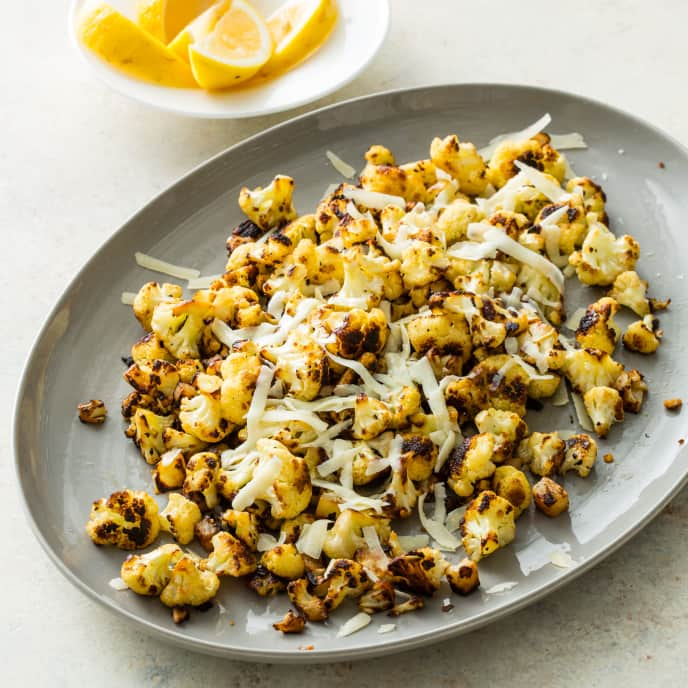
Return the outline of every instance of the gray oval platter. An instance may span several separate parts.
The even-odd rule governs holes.
[[[367,96],[293,119],[233,147],[195,169],[156,198],[114,234],[77,275],[48,318],[29,357],[16,403],[15,448],[18,477],[35,533],[60,571],[86,594],[159,637],[191,649],[245,660],[279,662],[315,662],[358,659],[414,648],[480,627],[549,594],[605,557],[643,527],[683,485],[688,475],[688,450],[678,442],[688,434],[688,412],[672,415],[664,410],[662,401],[688,390],[686,346],[688,339],[688,236],[683,229],[688,212],[688,153],[677,143],[642,121],[596,102],[560,92],[513,86],[469,84],[433,87]],[[330,149],[357,166],[370,143],[384,143],[403,161],[426,157],[432,137],[454,133],[481,146],[496,134],[520,129],[546,112],[552,113],[551,132],[581,131],[590,148],[568,153],[576,172],[594,177],[605,186],[613,231],[633,233],[644,250],[637,270],[651,281],[655,297],[673,297],[672,309],[661,317],[666,338],[657,356],[647,358],[622,352],[619,357],[645,373],[652,390],[642,412],[615,428],[599,453],[613,452],[615,463],[599,463],[589,479],[566,478],[573,505],[569,515],[550,521],[539,514],[528,513],[518,520],[516,544],[481,562],[482,592],[455,601],[450,613],[440,612],[444,589],[422,611],[398,618],[395,631],[381,636],[377,627],[392,620],[379,614],[368,628],[346,638],[336,637],[338,627],[355,612],[353,607],[340,610],[324,625],[310,624],[306,635],[282,638],[270,625],[287,609],[287,599],[262,600],[237,583],[224,583],[216,605],[177,628],[159,601],[112,589],[107,582],[117,575],[125,552],[94,547],[83,531],[92,500],[124,487],[152,490],[149,468],[124,434],[117,407],[127,392],[120,358],[140,335],[138,323],[120,301],[121,291],[136,291],[142,283],[160,277],[137,266],[132,255],[138,250],[212,274],[220,272],[225,262],[224,241],[241,216],[236,200],[241,186],[263,184],[280,172],[296,178],[296,207],[303,212],[313,207],[329,183],[341,181],[324,154]],[[106,424],[97,428],[80,425],[74,412],[77,403],[90,398],[103,398],[111,412]],[[528,424],[536,430],[574,428],[569,408],[529,414]],[[566,569],[553,566],[549,558],[555,550],[567,550],[574,563]],[[503,581],[517,584],[500,594],[484,592]],[[590,289],[569,309],[598,298]]]

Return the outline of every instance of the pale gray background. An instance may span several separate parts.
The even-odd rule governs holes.
[[[612,686],[682,686],[688,673],[688,550],[685,545],[688,516],[688,492],[684,491],[652,524],[606,562],[541,603],[481,631],[433,647],[377,661],[306,668],[251,665],[196,655],[163,645],[135,631],[80,594],[59,575],[34,540],[24,520],[12,466],[10,421],[19,372],[39,325],[78,267],[128,216],[182,173],[225,147],[289,115],[236,122],[210,122],[163,114],[126,100],[95,82],[73,53],[66,35],[67,1],[3,3],[3,39],[0,43],[0,131],[0,225],[4,262],[0,273],[2,353],[0,376],[0,521],[5,536],[0,569],[0,681],[7,686],[147,686],[230,685],[237,688],[264,686],[380,686],[428,684],[453,687],[492,685]],[[688,143],[686,89],[688,4],[679,0],[606,2],[580,0],[575,6],[537,0],[480,2],[393,0],[392,28],[386,45],[364,76],[318,105],[383,89],[455,81],[501,81],[554,87],[596,98],[643,116]]]

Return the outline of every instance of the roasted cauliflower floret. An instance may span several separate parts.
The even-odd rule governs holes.
[[[492,461],[495,444],[495,437],[490,433],[481,433],[465,439],[454,449],[449,458],[448,463],[449,476],[447,482],[458,497],[467,497],[473,494],[476,483],[480,480],[490,477],[495,471],[495,465]]]
[[[615,323],[614,318],[619,309],[618,303],[610,297],[604,297],[598,301],[589,305],[580,321],[575,333],[576,339],[582,348],[594,348],[604,351],[609,354],[613,354],[621,332],[619,326]]]
[[[349,559],[353,557],[357,549],[365,545],[363,534],[363,527],[374,527],[380,539],[384,542],[389,536],[389,520],[373,516],[363,512],[345,509],[338,515],[332,528],[328,531],[323,548],[324,553],[331,559]]]
[[[431,476],[434,469],[438,454],[438,447],[432,442],[430,438],[421,434],[409,433],[404,433],[401,450],[402,456],[402,461],[407,467],[407,473],[410,480],[417,481],[427,480]]]
[[[310,621],[323,621],[327,619],[329,611],[325,605],[324,600],[312,593],[309,589],[309,581],[305,578],[300,578],[289,583],[287,587],[287,592],[291,601],[298,610],[302,614]]]
[[[233,509],[242,510],[259,500],[269,502],[272,517],[278,519],[290,519],[295,517],[307,507],[311,499],[312,489],[308,466],[305,460],[295,456],[278,441],[267,439],[259,439],[256,444],[259,459],[250,479],[239,491],[234,498],[232,503]]]
[[[210,394],[203,392],[189,398],[182,398],[180,405],[179,419],[183,430],[189,434],[204,442],[211,443],[219,442],[227,436],[232,428],[227,419],[223,417],[222,406],[219,396],[219,390]]]
[[[608,226],[609,222],[606,211],[606,196],[603,188],[587,177],[578,177],[568,180],[566,186],[566,192],[577,194],[582,197],[586,213],[595,213],[599,221]]]
[[[565,444],[556,432],[546,433],[534,432],[531,436],[521,441],[518,448],[518,456],[533,474],[543,476],[553,475],[559,468],[564,460]]]
[[[482,410],[490,407],[490,403],[486,389],[481,380],[477,377],[461,377],[448,383],[444,390],[445,399],[447,404],[455,409],[458,413],[458,419],[461,424],[471,420]]]
[[[478,413],[474,420],[476,427],[480,433],[489,433],[493,435],[495,440],[492,460],[496,463],[502,463],[513,456],[520,441],[528,433],[528,427],[518,414],[512,412],[489,408]]]
[[[619,393],[616,389],[605,386],[598,386],[590,389],[584,394],[583,399],[586,410],[593,424],[596,434],[600,437],[606,437],[612,425],[616,422],[623,422],[624,418],[624,412],[623,401]]]
[[[386,403],[361,393],[356,397],[354,409],[354,422],[352,430],[353,436],[357,439],[373,439],[385,431],[391,426],[393,418],[392,412]]]
[[[297,550],[294,544],[280,544],[263,553],[261,560],[261,565],[275,575],[283,579],[294,580],[303,576],[305,572],[305,565],[303,557]]]
[[[407,201],[414,202],[427,200],[427,193],[423,181],[423,176],[416,173],[407,166],[399,166],[388,164],[375,165],[369,162],[365,167],[359,178],[361,187],[367,190],[392,195],[400,196]]]
[[[184,556],[176,562],[171,572],[169,582],[164,588],[160,596],[161,602],[169,607],[178,607],[187,605],[194,606],[200,606],[211,600],[217,592],[220,584],[219,578],[214,572],[200,569],[199,562],[189,556]]]
[[[650,314],[641,320],[636,321],[630,324],[624,333],[623,338],[623,344],[626,349],[643,354],[653,354],[659,347],[663,332],[659,327],[659,321]]]
[[[164,510],[159,514],[161,530],[170,533],[175,540],[184,546],[189,543],[194,539],[195,526],[201,520],[202,516],[201,512],[197,504],[187,499],[182,495],[178,493],[171,493],[168,499],[168,503]]]
[[[649,391],[643,376],[637,369],[630,369],[623,372],[616,380],[613,385],[619,392],[623,401],[624,411],[635,413],[639,413],[643,403],[645,394]]]
[[[463,546],[470,559],[476,562],[513,541],[515,534],[515,513],[514,508],[510,502],[491,491],[487,490],[477,495],[468,505],[461,524],[461,533]]]
[[[134,300],[133,307],[134,315],[146,331],[151,331],[151,320],[155,309],[158,304],[165,302],[179,302],[182,298],[182,287],[175,284],[164,283],[161,285],[155,282],[150,282],[143,285],[138,292]]]
[[[324,601],[325,606],[329,612],[339,607],[346,598],[358,598],[371,587],[372,582],[363,567],[357,562],[347,559],[340,558],[331,560],[323,580],[317,586],[319,590],[326,590]]]
[[[107,498],[101,498],[93,503],[86,531],[96,545],[113,545],[121,549],[130,550],[145,548],[155,540],[159,532],[158,507],[153,497],[142,491],[123,490],[112,494]]]
[[[276,175],[270,184],[266,188],[260,187],[250,190],[246,187],[241,189],[239,197],[239,206],[249,219],[262,229],[266,230],[283,225],[296,218],[297,214],[292,203],[292,199],[294,188],[294,180],[288,176]]]
[[[181,488],[185,479],[186,471],[186,465],[183,453],[181,449],[172,449],[163,454],[153,470],[153,478],[155,485],[156,492],[159,493]]]
[[[273,623],[273,628],[285,634],[297,634],[302,633],[305,627],[306,620],[302,613],[295,613],[290,608],[280,622]]]
[[[544,476],[534,485],[532,490],[534,503],[539,510],[549,517],[556,517],[568,510],[569,506],[569,500],[567,491],[560,485],[551,478]]]
[[[255,572],[257,565],[255,556],[249,547],[239,539],[227,532],[219,532],[211,538],[212,549],[207,559],[202,562],[202,568],[213,572],[218,576],[240,577]]]
[[[178,449],[182,451],[185,457],[201,451],[207,447],[207,443],[203,442],[194,436],[168,426],[163,432],[163,442],[166,453],[174,449]]]
[[[650,303],[647,296],[648,286],[648,282],[641,279],[636,271],[630,270],[621,273],[616,277],[608,294],[609,297],[614,299],[620,305],[628,308],[635,312],[639,316],[644,317],[650,313]]]
[[[606,286],[610,285],[624,272],[633,270],[640,254],[640,247],[636,240],[629,235],[617,237],[604,226],[593,218],[588,220],[590,228],[581,249],[570,255],[569,264],[576,268],[577,277],[583,284],[590,285]]]
[[[487,170],[487,180],[497,188],[502,187],[509,179],[517,174],[518,170],[514,164],[517,160],[540,171],[550,175],[560,182],[564,179],[566,168],[565,159],[561,154],[549,145],[550,137],[545,134],[539,134],[525,141],[504,141],[497,146],[489,162]]]
[[[575,392],[583,394],[593,387],[604,386],[611,386],[623,372],[623,365],[617,362],[607,353],[598,349],[577,349],[569,351],[556,363],[571,383]]]
[[[410,423],[411,418],[420,411],[421,403],[421,397],[420,393],[415,385],[406,385],[394,391],[389,397],[388,404],[392,412],[392,428],[398,429],[407,427]]]
[[[529,384],[528,374],[508,355],[496,355],[487,357],[474,367],[470,374],[486,392],[489,402],[488,407],[515,413],[521,417],[525,416]]]
[[[513,466],[506,465],[504,466],[499,466],[492,477],[492,490],[499,496],[511,503],[514,508],[514,517],[517,518],[531,505],[531,489],[530,484],[525,474]]]
[[[480,208],[464,198],[457,198],[442,209],[438,215],[435,226],[437,230],[443,232],[447,245],[450,245],[456,242],[467,238],[468,225],[472,223],[479,222],[484,219],[484,213]]]
[[[446,172],[459,182],[459,190],[463,193],[470,195],[479,195],[485,191],[487,184],[485,163],[472,143],[460,142],[456,135],[450,135],[443,139],[437,138],[433,139],[430,149],[430,154],[433,164]]]
[[[204,320],[209,314],[209,304],[195,299],[177,302],[162,302],[155,307],[151,320],[151,328],[163,343],[166,349],[178,359],[200,359],[200,344],[205,324]]]
[[[228,509],[222,513],[221,517],[222,523],[226,525],[235,536],[245,544],[253,551],[256,550],[259,537],[259,520],[257,515],[253,513]]]
[[[461,357],[464,361],[468,359],[472,350],[471,334],[466,319],[462,314],[456,313],[443,312],[439,309],[435,309],[430,314],[417,317],[409,322],[407,328],[412,347],[420,355],[424,354],[431,350],[441,355],[449,354]]]
[[[559,469],[559,473],[563,475],[569,471],[574,470],[580,477],[584,478],[588,476],[593,468],[597,455],[597,443],[589,435],[581,433],[573,436],[564,441],[566,446],[564,460]]]
[[[404,588],[416,593],[428,596],[432,596],[439,588],[443,577],[448,567],[448,563],[437,549],[427,547],[413,550],[404,555],[395,558],[391,560],[387,569],[394,575]]]
[[[131,438],[139,449],[144,459],[150,464],[155,464],[160,459],[160,455],[165,452],[164,437],[164,431],[172,426],[174,422],[174,416],[161,416],[142,408],[137,408],[130,420],[130,423],[126,431],[126,435]]]
[[[465,558],[457,564],[448,566],[446,570],[446,577],[452,591],[457,594],[464,596],[469,594],[478,588],[480,584],[477,563],[471,559]]]
[[[566,201],[547,205],[542,208],[535,219],[535,225],[539,227],[544,239],[544,246],[551,257],[558,261],[557,255],[551,256],[558,251],[565,257],[561,261],[566,265],[566,256],[580,248],[588,232],[588,225],[586,219],[586,212],[581,199],[574,196]],[[549,216],[563,208],[567,209],[565,214],[556,223],[556,233],[547,239],[547,234],[549,227],[547,223]],[[549,247],[554,244],[553,250]]]
[[[233,425],[242,425],[245,421],[246,415],[249,409],[261,368],[261,359],[257,354],[244,352],[232,352],[221,363],[221,374],[223,379],[220,398],[221,412],[224,418]]]
[[[391,610],[394,605],[395,599],[395,592],[393,583],[386,580],[379,580],[373,584],[373,586],[360,597],[358,601],[358,606],[359,610],[372,615],[379,612]]]
[[[169,582],[172,570],[176,563],[184,556],[182,551],[177,544],[167,544],[158,547],[150,552],[139,555],[131,555],[126,558],[121,567],[120,576],[129,588],[139,595],[158,596]]]
[[[197,504],[202,511],[212,510],[218,503],[216,480],[218,476],[219,462],[217,455],[211,452],[200,452],[192,456],[187,463],[186,475],[183,485],[183,494],[190,500]]]
[[[174,356],[165,348],[163,343],[159,336],[153,332],[148,332],[146,335],[133,344],[130,353],[134,363],[145,363],[149,364],[157,359],[174,362]]]
[[[365,353],[379,353],[384,347],[387,340],[387,321],[383,312],[375,307],[368,312],[361,309],[356,308],[345,312],[333,312],[327,316],[325,323],[327,328],[334,336],[335,342],[327,345],[328,350],[336,355],[349,359],[358,359]]]
[[[85,424],[94,424],[99,425],[105,422],[107,414],[107,410],[103,401],[101,400],[93,399],[84,403],[78,404],[77,408],[79,420]]]
[[[401,258],[400,274],[405,288],[411,290],[417,287],[425,287],[441,278],[443,274],[449,266],[449,262],[442,249],[424,241],[414,240],[409,247],[403,250]]]
[[[392,152],[387,148],[379,144],[374,144],[367,150],[364,156],[365,160],[370,163],[376,165],[393,165],[397,163]]]

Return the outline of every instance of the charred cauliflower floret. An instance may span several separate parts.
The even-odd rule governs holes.
[[[472,143],[460,142],[456,135],[450,135],[443,139],[437,138],[433,139],[430,149],[431,160],[435,166],[443,170],[459,182],[459,190],[463,193],[470,195],[479,195],[485,191],[487,184],[485,163]]]
[[[156,492],[161,493],[180,488],[182,487],[186,474],[186,464],[183,453],[181,449],[173,449],[167,451],[162,455],[153,472],[153,476]]]
[[[598,349],[577,349],[568,351],[557,364],[571,383],[575,392],[583,394],[593,387],[604,386],[611,386],[623,372],[623,365],[617,362],[607,353]]]
[[[126,435],[131,438],[139,449],[144,459],[150,464],[156,464],[165,451],[164,436],[164,431],[172,426],[174,422],[174,416],[161,416],[142,408],[137,408],[130,420],[130,423],[126,431]]]
[[[262,229],[266,230],[283,225],[296,218],[297,214],[293,206],[292,199],[294,188],[294,180],[288,176],[277,175],[267,187],[260,187],[250,190],[246,187],[241,189],[239,197],[239,206],[249,219]]]
[[[212,549],[207,559],[202,562],[202,568],[213,572],[218,576],[240,577],[255,572],[257,567],[255,555],[247,545],[239,539],[227,532],[219,532],[211,538]]]
[[[294,613],[294,610],[289,609],[284,616],[282,620],[273,624],[274,629],[285,634],[297,634],[302,633],[305,627],[306,619],[301,613]]]
[[[648,392],[648,387],[644,380],[643,376],[637,369],[630,369],[623,372],[616,380],[613,385],[619,392],[623,401],[624,411],[635,413],[639,413],[643,403],[645,394]]]
[[[278,577],[289,580],[294,580],[303,576],[305,572],[305,565],[303,557],[297,550],[294,544],[280,544],[263,553],[261,560],[261,565]]]
[[[437,229],[444,234],[448,246],[456,242],[467,238],[468,225],[472,223],[479,222],[484,219],[484,213],[480,208],[464,198],[455,199],[440,211],[435,225]]]
[[[200,569],[199,562],[189,556],[184,556],[176,562],[171,572],[169,582],[164,588],[160,596],[160,601],[168,607],[195,606],[200,606],[211,600],[219,590],[220,580],[214,572]]]
[[[530,484],[525,474],[513,466],[506,465],[504,466],[499,466],[492,477],[492,490],[499,496],[511,503],[514,508],[514,517],[517,518],[531,505],[531,489]]]
[[[610,297],[604,297],[598,301],[588,306],[584,315],[581,319],[575,333],[576,339],[582,348],[594,348],[604,351],[609,354],[613,354],[621,332],[619,326],[615,323],[614,318],[619,308],[618,303]]]
[[[474,421],[479,433],[489,433],[493,435],[495,441],[492,460],[496,463],[501,463],[512,457],[520,441],[528,433],[528,427],[518,414],[491,408],[484,410],[477,414]]]
[[[349,359],[359,359],[364,353],[378,353],[384,348],[387,338],[387,321],[383,312],[376,308],[368,312],[355,308],[345,313],[341,312],[332,312],[327,318],[325,323],[328,330],[334,335],[335,341],[327,346],[328,350],[334,354]]]
[[[616,277],[608,294],[609,297],[614,299],[620,305],[628,308],[635,312],[639,316],[644,317],[650,313],[650,303],[647,296],[648,286],[647,281],[641,279],[636,271],[630,270],[621,273]]]
[[[463,546],[470,559],[476,562],[513,541],[515,534],[515,511],[510,502],[491,491],[487,490],[477,495],[468,505],[461,524],[461,533]]]
[[[182,428],[185,432],[204,442],[211,443],[218,442],[225,438],[232,428],[229,422],[223,416],[219,388],[222,383],[216,376],[206,376],[218,379],[218,388],[212,393],[202,392],[191,397],[181,399],[179,417]]]
[[[466,319],[462,314],[456,313],[443,312],[438,308],[429,314],[420,316],[410,321],[407,328],[412,347],[420,356],[431,350],[441,355],[448,354],[459,356],[464,361],[468,359],[472,350],[471,334]]]
[[[489,401],[489,406],[499,410],[509,411],[515,413],[521,417],[525,416],[529,384],[528,376],[515,360],[508,355],[499,354],[485,358],[471,370],[470,374],[485,391]]]
[[[624,333],[623,338],[623,345],[628,350],[643,354],[653,354],[659,347],[663,332],[659,327],[659,321],[653,315],[649,315],[641,320],[636,321],[630,324]]]
[[[356,397],[354,409],[354,423],[352,429],[353,436],[357,439],[373,439],[382,433],[390,427],[392,423],[393,416],[392,412],[386,403],[361,393]]]
[[[257,354],[244,352],[232,352],[222,361],[221,368],[222,381],[220,400],[222,416],[230,423],[234,425],[240,425],[244,423],[253,395],[254,390],[261,370],[261,359]]]
[[[569,180],[566,185],[566,191],[570,193],[576,194],[582,197],[586,213],[595,213],[599,221],[608,226],[609,222],[606,210],[606,195],[602,188],[588,177],[576,177]]]
[[[569,506],[569,500],[567,491],[560,485],[550,478],[545,476],[540,479],[532,488],[533,500],[537,508],[543,513],[549,517],[556,517],[568,510]]]
[[[259,519],[256,514],[245,511],[240,511],[229,509],[222,513],[221,518],[222,523],[228,527],[233,534],[253,551],[257,550],[257,545],[259,537]]]
[[[287,587],[287,592],[291,601],[298,610],[302,614],[310,621],[319,622],[327,619],[329,611],[325,605],[324,600],[314,594],[309,589],[309,581],[305,578],[300,578],[289,583]]]
[[[636,240],[629,235],[617,237],[604,226],[593,218],[587,235],[580,250],[570,255],[569,262],[575,268],[578,278],[583,284],[603,286],[612,285],[617,278],[624,272],[633,270],[640,254],[640,248]]]
[[[159,336],[153,332],[148,332],[146,335],[133,344],[130,353],[134,363],[145,363],[149,364],[158,359],[174,362],[174,356],[165,348],[163,343]]]
[[[473,494],[476,483],[480,480],[490,477],[495,471],[495,465],[492,461],[495,444],[495,437],[490,433],[481,433],[465,439],[454,449],[449,458],[448,463],[449,476],[447,482],[458,497],[467,497]]]
[[[395,601],[395,592],[393,583],[386,580],[379,580],[358,599],[358,606],[359,610],[372,615],[379,612],[387,611],[393,608]]]
[[[323,547],[324,552],[330,559],[349,559],[353,557],[357,549],[365,545],[363,534],[363,527],[374,527],[380,539],[384,542],[390,535],[389,520],[373,516],[363,512],[345,509],[338,515],[332,528],[328,531]]]
[[[518,455],[533,474],[541,476],[551,476],[558,470],[564,459],[566,445],[556,432],[546,433],[535,432],[527,438],[521,441],[518,448]]]
[[[121,567],[120,576],[129,588],[139,595],[158,596],[169,582],[172,570],[176,563],[184,556],[182,551],[177,544],[167,544],[158,547],[150,552],[139,555],[131,555],[126,558]]]
[[[449,261],[440,247],[436,247],[424,241],[413,240],[408,248],[402,250],[400,272],[404,286],[408,291],[418,287],[425,287],[441,278],[443,274],[449,266]]]
[[[186,457],[204,450],[208,444],[200,440],[192,435],[168,426],[163,432],[163,442],[166,452],[176,449],[181,450]]]
[[[557,151],[549,145],[550,137],[545,134],[539,134],[525,141],[504,141],[498,145],[491,157],[487,170],[487,180],[497,188],[501,188],[509,179],[517,174],[518,169],[514,164],[517,160],[540,171],[550,175],[560,182],[564,179],[566,164],[564,157]]]
[[[437,549],[427,547],[413,550],[404,555],[392,559],[387,568],[396,578],[398,583],[408,590],[422,595],[431,596],[439,589],[442,579],[448,567],[448,563]]]
[[[612,425],[616,422],[623,422],[624,418],[624,412],[623,401],[619,393],[616,389],[605,386],[598,386],[590,389],[583,395],[583,399],[586,410],[593,424],[596,434],[600,437],[606,437]]]
[[[107,498],[101,498],[93,503],[86,531],[96,545],[113,545],[121,549],[130,550],[145,548],[155,540],[159,532],[158,507],[153,497],[142,491],[123,490],[112,494]]]
[[[593,468],[597,455],[597,443],[589,435],[581,433],[573,436],[564,441],[566,446],[564,460],[559,468],[559,473],[563,475],[569,471],[575,471],[580,477],[584,478],[588,476]]]
[[[466,558],[461,561],[457,564],[448,566],[446,570],[446,577],[452,591],[457,594],[464,596],[469,594],[478,588],[480,584],[478,570],[476,562]]]
[[[192,456],[187,463],[186,475],[183,485],[183,492],[186,497],[197,505],[203,511],[212,510],[218,503],[216,483],[219,467],[219,460],[216,454],[211,452],[200,452]]]
[[[373,164],[368,161],[359,178],[360,184],[362,188],[370,191],[403,197],[407,201],[414,202],[427,200],[427,194],[423,179],[423,175],[418,173],[408,166],[400,166],[389,164]]]
[[[438,447],[432,442],[430,438],[421,434],[411,433],[406,433],[402,435],[403,439],[401,448],[402,458],[402,462],[407,468],[407,473],[410,480],[415,481],[419,481],[426,480],[430,478],[434,469],[438,454]]]
[[[420,411],[422,399],[420,393],[415,385],[406,385],[394,391],[387,402],[392,412],[392,428],[398,429],[407,427],[410,423],[412,417]]]
[[[544,206],[538,214],[535,220],[535,225],[539,228],[544,240],[544,246],[550,254],[559,251],[563,256],[567,256],[580,248],[588,232],[588,227],[585,208],[580,198],[573,196],[569,200]],[[565,208],[565,214],[556,221],[556,233],[548,237],[549,228],[548,219],[552,214]],[[562,258],[563,262],[566,265],[566,259]]]
[[[259,458],[250,480],[239,491],[233,501],[233,508],[241,510],[258,500],[269,502],[271,517],[278,519],[292,519],[305,510],[311,500],[312,490],[308,466],[305,460],[295,456],[278,441],[267,439],[259,439],[255,445]]]
[[[458,412],[458,419],[461,424],[473,419],[481,410],[488,408],[490,404],[486,388],[481,380],[477,376],[473,377],[466,376],[450,381],[446,386],[444,392],[446,403]]]
[[[107,414],[107,410],[103,401],[101,400],[93,399],[88,402],[78,404],[77,408],[79,420],[85,424],[94,424],[99,425],[105,422]]]
[[[166,349],[178,359],[200,359],[200,343],[205,323],[204,319],[209,315],[209,308],[208,304],[193,299],[179,302],[162,302],[155,307],[151,320],[151,328],[163,343]]]
[[[150,282],[143,285],[138,292],[134,300],[133,307],[134,315],[146,331],[151,331],[151,321],[154,311],[158,304],[165,302],[175,303],[181,301],[182,297],[182,290],[181,286],[173,284],[165,283],[161,285],[155,282]]]
[[[202,515],[198,505],[178,493],[173,493],[169,495],[167,507],[159,514],[161,530],[170,533],[175,540],[184,546],[189,543],[194,539],[195,526],[201,520]]]

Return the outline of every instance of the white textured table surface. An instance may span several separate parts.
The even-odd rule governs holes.
[[[0,129],[4,133],[0,154],[0,223],[4,261],[0,274],[2,350],[0,373],[0,521],[4,538],[0,571],[0,681],[3,686],[149,686],[227,685],[244,688],[278,683],[282,686],[382,686],[427,684],[441,686],[519,685],[582,686],[683,686],[688,675],[688,546],[688,492],[684,491],[652,524],[600,566],[540,603],[486,629],[435,646],[377,661],[306,668],[251,665],[192,654],[162,644],[134,630],[80,594],[58,574],[37,544],[25,523],[13,473],[10,424],[14,395],[24,358],[44,316],[76,270],[129,215],[183,173],[207,157],[290,114],[239,122],[190,120],[153,111],[122,98],[95,81],[73,54],[66,35],[67,1],[24,0],[3,6],[3,60],[0,64]],[[478,2],[393,0],[393,25],[385,47],[365,74],[349,86],[317,105],[389,88],[457,81],[517,82],[557,88],[597,98],[646,118],[688,143],[688,95],[683,85],[688,56],[685,28],[688,23],[688,3],[681,0],[557,3],[539,0]]]

